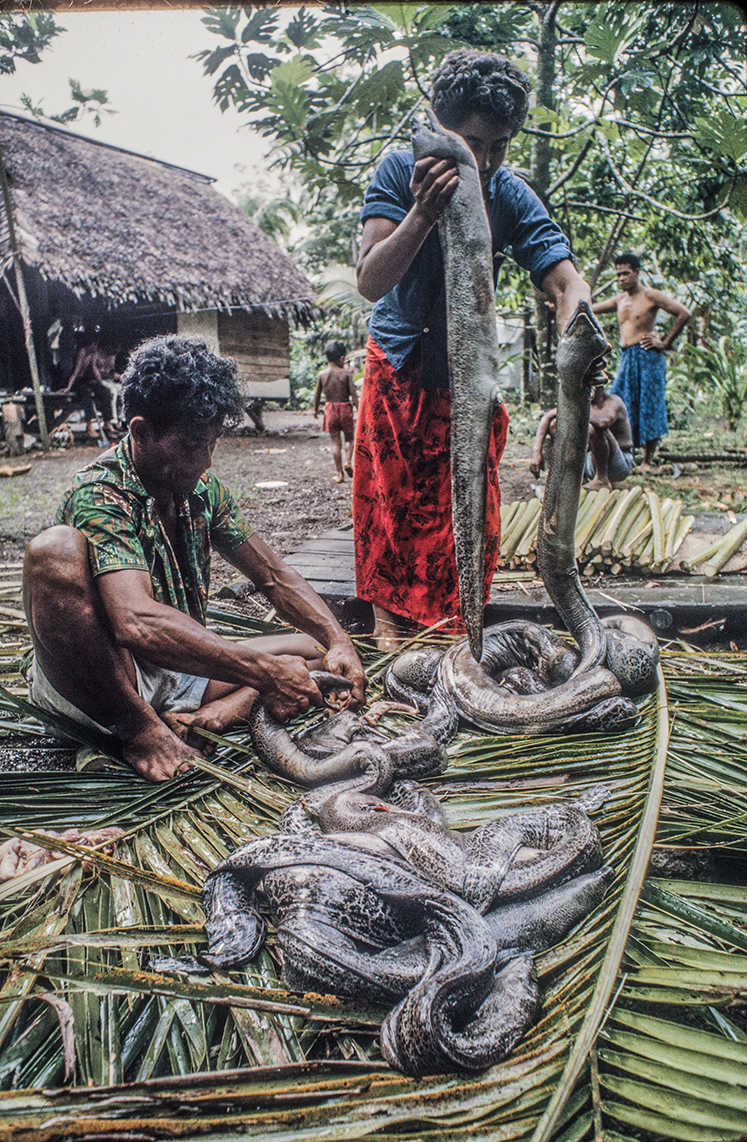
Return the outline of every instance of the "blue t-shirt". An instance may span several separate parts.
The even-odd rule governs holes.
[[[400,369],[417,346],[422,354],[422,382],[427,388],[448,385],[446,370],[446,317],[443,261],[437,227],[433,227],[403,278],[375,305],[369,324],[369,332],[396,370]],[[544,276],[556,262],[572,257],[568,241],[536,195],[520,177],[500,167],[490,183],[486,204],[493,240],[494,274],[496,282],[504,250],[509,246],[517,263],[529,271],[531,279],[538,289]],[[415,201],[409,186],[415,162],[412,152],[402,151],[389,154],[379,166],[365,196],[361,219],[384,217],[398,223],[407,215]]]

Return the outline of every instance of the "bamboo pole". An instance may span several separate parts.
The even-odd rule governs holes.
[[[652,565],[652,570],[658,573],[661,572],[666,562],[666,550],[667,538],[672,519],[675,511],[676,501],[670,498],[666,498],[660,503],[661,525],[661,559],[654,558]]]
[[[9,246],[14,267],[19,306],[24,330],[25,345],[31,374],[32,384],[42,446],[46,452],[49,448],[49,438],[37,359],[34,345],[31,318],[23,275],[21,255],[18,248],[12,210],[12,205],[2,152],[0,152],[0,181],[8,227]]]
[[[663,555],[663,540],[662,525],[661,502],[653,491],[647,490],[646,494],[649,504],[653,528],[652,529],[652,558],[655,563],[660,562]]]
[[[575,542],[577,557],[583,553],[588,540],[598,524],[606,515],[608,509],[611,492],[607,489],[601,489],[593,506],[581,527],[576,529]]]
[[[641,495],[631,509],[625,516],[615,540],[616,546],[616,554],[620,555],[624,544],[628,537],[632,535],[635,528],[639,527],[644,520],[644,517],[647,521],[650,517],[648,506],[645,496]]]
[[[695,519],[694,515],[688,515],[681,518],[679,522],[673,549],[673,559],[679,549],[685,537],[692,528]],[[688,570],[687,565],[681,562],[678,569],[684,570]]]
[[[747,537],[747,517],[734,526],[722,537],[721,542],[716,552],[708,559],[703,568],[703,573],[708,577],[714,577],[731,557],[741,546]]]
[[[634,563],[637,554],[651,533],[653,528],[653,524],[649,513],[647,511],[647,517],[626,541],[621,550],[621,554],[625,557],[629,557]]]
[[[514,556],[516,549],[526,530],[531,527],[538,517],[542,506],[540,500],[524,501],[512,522],[511,534],[506,536],[506,544],[502,551],[502,557],[505,563]]]
[[[683,570],[691,572],[695,570],[701,563],[705,562],[717,553],[724,536],[723,535],[697,553],[688,561],[684,561],[681,565]]]
[[[623,523],[636,503],[644,495],[642,490],[639,486],[628,489],[620,496],[616,507],[605,526],[600,537],[600,543],[601,551],[604,556],[609,556],[615,548],[617,536]]]
[[[683,506],[681,500],[675,500],[672,513],[667,523],[667,529],[664,556],[664,562],[668,563],[672,561],[675,550],[675,544],[678,528]]]

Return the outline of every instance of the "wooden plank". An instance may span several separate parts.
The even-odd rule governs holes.
[[[338,569],[332,564],[304,564],[292,560],[288,560],[289,565],[299,572],[307,581],[318,579],[324,579],[338,583],[352,582],[354,578],[354,568],[351,566]]]
[[[354,561],[354,550],[351,544],[345,547],[341,546],[323,546],[310,546],[302,548],[292,554],[292,558],[297,558],[328,559],[337,561],[350,562]]]
[[[342,599],[353,598],[356,594],[354,582],[337,582],[321,579],[307,579],[310,585],[324,600],[335,599]]]
[[[306,554],[328,554],[332,556],[341,557],[349,556],[352,560],[354,553],[354,549],[352,540],[336,540],[320,539],[307,542],[293,554],[295,555]]]

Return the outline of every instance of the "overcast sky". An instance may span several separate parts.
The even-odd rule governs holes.
[[[55,14],[56,23],[65,28],[45,51],[39,64],[19,63],[16,74],[0,79],[0,105],[19,108],[20,94],[25,91],[49,113],[57,113],[71,104],[67,78],[76,78],[84,88],[105,88],[116,115],[106,115],[98,129],[87,115],[77,129],[104,141],[217,177],[219,190],[228,195],[235,187],[264,178],[272,185],[278,176],[266,174],[266,142],[242,125],[242,118],[231,110],[221,113],[212,100],[212,82],[202,74],[201,63],[188,57],[201,49],[217,46],[219,41],[202,27],[200,10],[66,12],[60,8]]]

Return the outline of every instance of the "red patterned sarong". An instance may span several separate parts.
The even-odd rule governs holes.
[[[357,596],[427,627],[448,616],[456,620],[447,630],[462,631],[451,515],[450,432],[450,403],[448,390],[423,390],[418,381],[419,364],[408,362],[397,372],[378,345],[369,337],[355,447],[353,501]],[[496,416],[489,452],[487,479],[485,575],[485,597],[487,601],[498,558],[500,541],[500,494],[498,464],[504,450],[509,416],[502,405]]]
[[[341,432],[349,438],[353,436],[354,430],[353,408],[350,401],[338,402],[331,402],[327,401],[324,406],[323,429],[329,432]]]

